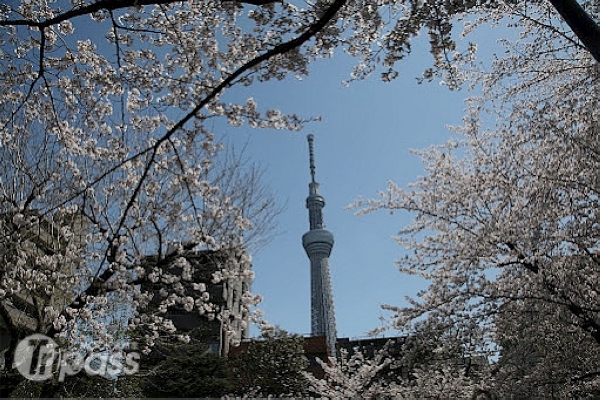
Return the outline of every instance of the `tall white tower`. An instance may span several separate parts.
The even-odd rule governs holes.
[[[326,336],[330,354],[334,358],[336,351],[335,345],[337,336],[330,274],[329,263],[329,258],[334,242],[333,234],[324,228],[322,209],[325,205],[324,199],[320,194],[319,185],[315,180],[314,147],[313,146],[314,136],[310,133],[308,137],[309,148],[311,181],[309,185],[309,195],[306,200],[306,206],[309,211],[310,230],[302,236],[303,246],[310,260],[311,268],[311,336]]]

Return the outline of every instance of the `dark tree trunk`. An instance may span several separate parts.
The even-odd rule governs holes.
[[[25,378],[21,375],[14,369],[8,370],[5,369],[4,371],[0,371],[0,398],[11,398],[14,391]]]
[[[600,63],[600,27],[584,9],[579,4],[576,0],[549,0],[554,7],[595,59]]]
[[[5,358],[5,363],[4,370],[0,370],[0,398],[7,398],[12,397],[11,394],[25,378],[13,367],[15,351],[19,341],[18,336],[11,339],[10,346],[4,354]]]

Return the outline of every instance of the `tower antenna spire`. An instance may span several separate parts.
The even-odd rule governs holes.
[[[315,183],[315,173],[314,152],[314,135],[312,134],[308,134],[307,137],[308,142],[309,146],[309,157],[310,163],[311,183]]]

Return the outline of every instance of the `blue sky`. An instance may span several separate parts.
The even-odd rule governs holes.
[[[384,212],[358,217],[344,208],[359,196],[372,197],[391,179],[403,187],[424,173],[422,162],[409,151],[443,143],[452,135],[446,126],[460,123],[465,105],[463,100],[471,94],[464,91],[453,92],[435,82],[418,85],[416,79],[432,63],[427,36],[423,35],[413,45],[413,54],[402,62],[399,77],[390,83],[382,83],[377,74],[366,80],[343,86],[341,81],[349,79],[352,65],[357,61],[338,50],[332,59],[317,61],[310,66],[310,75],[299,81],[291,77],[283,81],[257,83],[250,87],[232,87],[222,97],[244,102],[249,97],[253,97],[261,109],[276,108],[308,118],[321,116],[323,121],[308,123],[302,132],[232,127],[216,121],[214,128],[218,137],[227,137],[227,142],[242,145],[248,142],[247,154],[265,167],[265,181],[276,195],[279,203],[288,205],[279,218],[279,236],[254,255],[253,267],[256,275],[252,290],[265,298],[260,306],[269,322],[293,333],[310,334],[310,289],[309,262],[301,243],[301,237],[308,229],[308,214],[305,205],[310,177],[306,134],[315,134],[316,177],[326,202],[324,213],[325,224],[335,237],[335,243],[330,259],[338,337],[363,337],[371,330],[382,326],[381,318],[389,315],[380,308],[381,304],[402,305],[405,297],[425,288],[425,283],[417,278],[401,275],[393,262],[402,256],[404,250],[391,239],[410,219],[410,215],[403,213],[388,214]],[[487,47],[494,42],[488,29],[484,34],[477,33],[477,39]],[[504,31],[496,29],[492,37]]]
[[[302,132],[295,132],[242,128],[218,128],[217,133],[226,134],[235,141],[249,140],[249,155],[263,164],[266,170],[265,179],[282,203],[288,206],[279,219],[280,234],[267,246],[254,255],[255,279],[252,292],[263,294],[264,300],[260,306],[269,322],[291,332],[305,334],[310,333],[310,295],[309,262],[301,244],[301,237],[308,229],[308,214],[304,202],[308,194],[309,172],[307,133],[315,134],[316,177],[326,201],[324,216],[326,226],[335,235],[335,244],[330,259],[338,337],[359,337],[382,325],[380,318],[389,315],[379,307],[383,303],[401,305],[406,295],[414,295],[426,285],[417,278],[401,275],[393,264],[404,252],[391,238],[411,219],[406,213],[380,213],[359,217],[344,208],[359,196],[372,197],[391,179],[403,186],[415,180],[425,172],[419,158],[410,153],[410,149],[423,148],[446,141],[451,134],[445,125],[460,123],[467,91],[452,92],[437,83],[417,84],[416,79],[431,61],[425,40],[421,40],[414,53],[402,66],[400,77],[391,83],[382,83],[377,76],[344,87],[341,82],[349,77],[353,60],[341,54],[313,65],[309,76],[300,81],[294,79],[258,85],[232,95],[243,97],[252,96],[262,108],[279,108],[284,112],[294,112],[307,117],[321,115],[322,121],[308,124]]]

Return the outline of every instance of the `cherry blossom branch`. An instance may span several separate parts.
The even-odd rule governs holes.
[[[11,19],[0,21],[0,26],[27,26],[43,28],[58,24],[65,21],[81,16],[95,13],[102,10],[111,11],[117,10],[125,8],[175,3],[180,2],[173,0],[101,0],[94,3],[71,9],[52,18],[41,21],[35,21],[27,19]]]
[[[566,303],[564,304],[571,313],[581,321],[581,326],[584,330],[589,332],[597,343],[600,344],[600,323],[592,317],[588,315],[584,306],[575,302],[565,293],[564,289],[559,288],[554,284],[543,277],[542,280],[544,286],[548,289],[550,293],[562,299]],[[539,265],[526,261],[526,257],[521,253],[517,252],[518,263],[524,266],[526,269],[535,274],[540,273]],[[517,251],[516,246],[512,243],[506,243],[506,246],[513,251]]]
[[[107,238],[109,244],[103,259],[110,262],[117,250],[113,244],[118,240],[119,233],[124,226],[129,212],[135,203],[148,176],[154,165],[154,159],[161,145],[170,139],[177,132],[184,128],[187,123],[194,118],[198,118],[198,113],[227,88],[233,85],[238,78],[255,67],[272,58],[289,52],[301,46],[320,32],[334,17],[339,10],[346,4],[347,0],[335,0],[325,11],[316,22],[309,26],[307,30],[299,36],[287,42],[281,44],[247,62],[226,78],[218,85],[186,115],[182,118],[151,146],[135,154],[104,172],[83,189],[61,204],[66,204],[71,200],[81,195],[116,171],[123,165],[147,154],[149,158],[135,187],[124,209],[113,235]],[[99,271],[90,284],[71,304],[68,308],[78,309],[84,306],[86,297],[97,295],[106,283],[117,273],[109,266],[103,272]],[[58,332],[52,326],[47,333],[52,335]],[[66,309],[60,314],[66,316]],[[166,4],[172,1],[157,2]],[[119,1],[118,3],[125,3],[125,1]]]
[[[84,193],[90,188],[95,186],[107,177],[117,171],[121,166],[149,153],[157,151],[162,144],[170,139],[173,135],[184,127],[188,122],[194,118],[199,118],[197,114],[206,106],[226,89],[234,84],[236,79],[253,68],[274,57],[280,55],[287,53],[299,47],[316,35],[328,24],[339,10],[346,4],[348,0],[335,0],[316,22],[309,27],[305,32],[296,38],[278,45],[261,55],[256,57],[240,67],[225,79],[218,85],[201,101],[189,112],[175,124],[161,137],[157,139],[154,145],[138,152],[112,167],[107,169],[80,191],[76,192],[68,199],[56,206],[57,208],[66,204]]]
[[[185,116],[181,119],[149,148],[137,154],[140,155],[150,152],[150,162],[147,163],[133,193],[128,202],[115,232],[118,233],[125,223],[129,211],[135,202],[143,184],[153,165],[152,161],[161,145],[172,137],[175,133],[181,129],[191,120],[196,117],[201,110],[227,88],[231,86],[233,82],[247,71],[276,56],[287,53],[299,47],[309,40],[324,28],[331,20],[347,0],[336,0],[332,4],[323,14],[319,20],[312,25],[301,35],[294,39],[279,45],[246,63],[226,78],[209,94]],[[138,158],[136,155],[129,159],[132,160]]]

